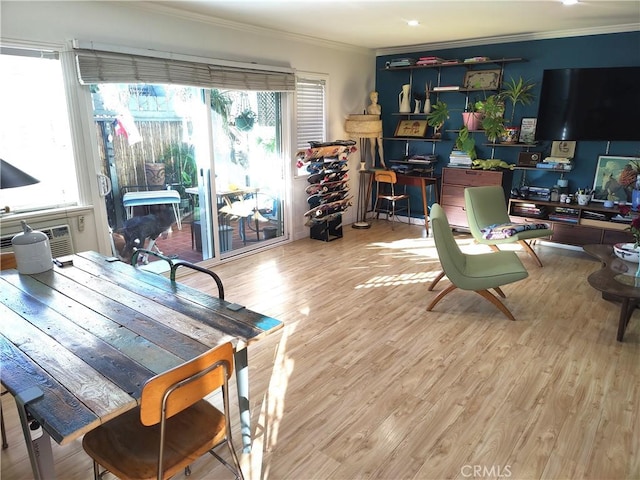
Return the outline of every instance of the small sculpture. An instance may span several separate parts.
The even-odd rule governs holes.
[[[372,166],[375,166],[376,152],[376,144],[378,148],[378,154],[380,158],[381,167],[386,168],[386,165],[384,161],[384,155],[382,137],[382,131],[380,131],[377,137],[372,137],[368,138],[370,146],[372,162]],[[374,115],[381,115],[381,107],[378,103],[378,91],[372,91],[369,96],[372,103],[367,107],[367,114]]]

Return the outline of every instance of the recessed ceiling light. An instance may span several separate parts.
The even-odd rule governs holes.
[[[415,20],[411,20],[407,21],[408,26],[419,26],[419,21]]]
[[[561,0],[564,6],[565,5],[574,5],[579,3],[579,0]]]

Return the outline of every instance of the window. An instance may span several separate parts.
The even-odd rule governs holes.
[[[2,47],[0,54],[0,104],[4,113],[0,117],[0,158],[38,179],[39,183],[29,186],[0,190],[0,206],[8,206],[14,211],[30,211],[78,204],[78,188],[61,62],[56,52]]]
[[[297,129],[297,150],[308,149],[310,141],[326,141],[326,111],[325,107],[326,85],[326,80],[318,78],[314,79],[310,79],[298,77],[296,81]],[[306,167],[297,168],[297,175],[307,175]]]

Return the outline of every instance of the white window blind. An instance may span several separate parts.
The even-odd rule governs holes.
[[[296,83],[297,115],[297,148],[302,149],[309,148],[309,141],[326,141],[325,89],[326,85],[326,81],[322,79],[313,80],[298,78]]]
[[[175,84],[205,88],[219,88],[261,91],[293,91],[295,87],[295,75],[291,72],[249,68],[156,57],[83,49],[74,49],[79,79],[82,84],[113,83]]]

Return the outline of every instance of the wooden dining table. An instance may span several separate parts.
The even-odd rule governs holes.
[[[151,378],[226,342],[231,342],[235,349],[235,364],[243,450],[250,451],[251,437],[247,346],[283,327],[283,322],[207,294],[162,276],[132,266],[94,252],[84,252],[72,256],[72,265],[57,267],[39,274],[24,275],[15,270],[4,270],[0,275],[0,356],[2,364],[0,379],[4,387],[15,397],[35,478],[54,478],[55,474],[51,451],[51,438],[61,445],[67,444],[100,425],[138,405],[143,385]]]

